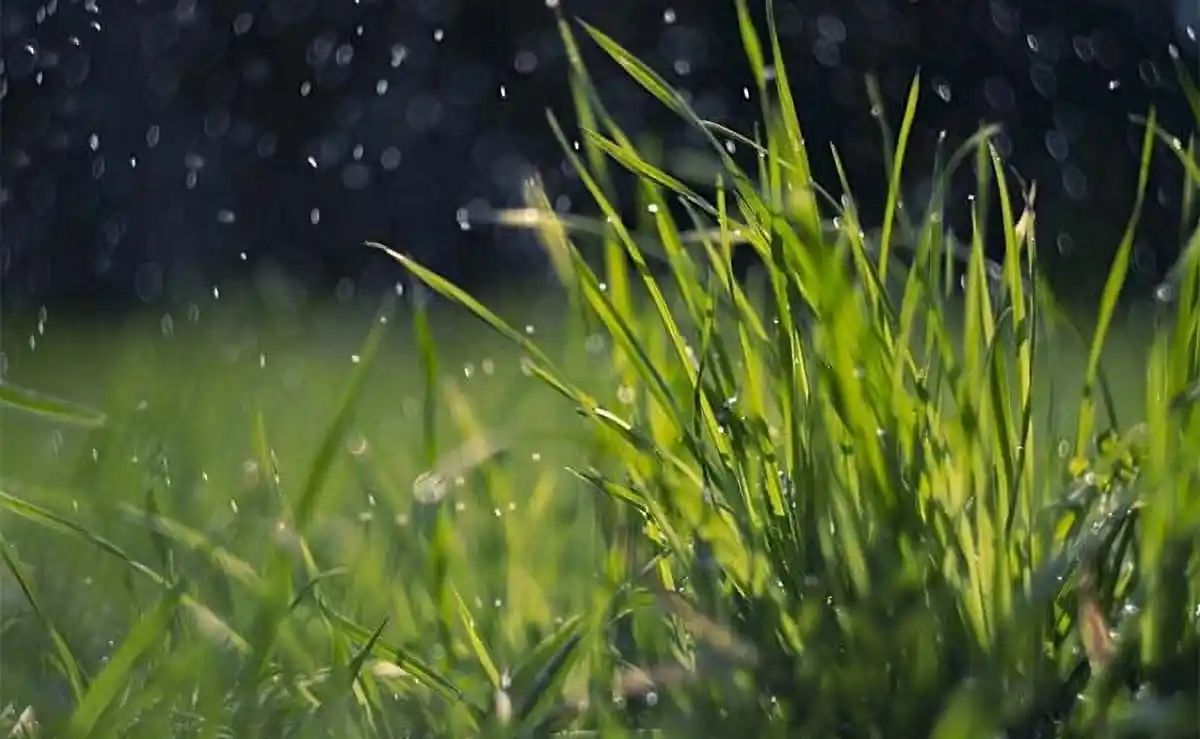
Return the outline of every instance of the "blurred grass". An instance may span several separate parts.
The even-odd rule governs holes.
[[[565,290],[541,290],[534,301],[477,301],[396,251],[390,252],[417,281],[381,305],[321,311],[302,321],[226,297],[172,316],[133,317],[127,325],[56,325],[54,315],[5,325],[7,367],[0,452],[0,707],[0,730],[23,736],[801,736],[1194,736],[1198,724],[1200,479],[1198,249],[1189,246],[1164,301],[1119,312],[1137,214],[1133,213],[1100,305],[1074,329],[1037,274],[1034,208],[1010,199],[1009,174],[983,133],[944,161],[977,168],[977,218],[996,207],[1007,224],[1003,263],[987,264],[979,240],[954,253],[945,241],[937,206],[914,223],[897,199],[907,132],[921,89],[915,80],[884,173],[893,188],[876,242],[867,241],[852,198],[830,199],[810,181],[801,127],[772,25],[764,42],[739,0],[740,31],[763,110],[758,172],[742,172],[722,145],[731,132],[696,117],[683,97],[596,28],[576,26],[650,93],[707,134],[719,167],[706,197],[665,171],[614,124],[591,85],[570,23],[560,23],[571,61],[581,153],[553,115],[549,120],[602,216],[587,226],[602,256],[586,256],[536,180],[528,184],[526,208],[499,218],[538,231]],[[612,167],[635,174],[644,218],[635,236],[616,216]],[[754,248],[767,266],[755,289],[732,280],[731,250]],[[1191,151],[1158,130],[1148,117],[1145,152],[1158,134],[1187,162]]]

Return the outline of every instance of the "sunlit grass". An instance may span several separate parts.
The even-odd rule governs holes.
[[[245,339],[242,325],[179,322],[162,342],[135,341],[89,399],[103,414],[52,398],[70,383],[51,368],[3,391],[0,402],[33,412],[3,452],[0,639],[0,729],[42,736],[842,736],[1189,736],[1197,724],[1200,502],[1200,390],[1200,251],[1188,248],[1144,344],[1109,341],[1138,214],[1133,213],[1088,336],[1075,336],[1036,271],[1036,198],[1009,199],[1011,175],[984,132],[945,157],[945,168],[976,165],[976,221],[996,207],[1006,225],[1003,262],[988,264],[979,238],[952,253],[935,208],[914,224],[898,208],[904,149],[921,88],[914,80],[885,172],[892,189],[877,237],[867,238],[852,198],[827,198],[811,181],[802,130],[772,26],[764,42],[739,1],[740,30],[763,109],[763,133],[742,139],[760,151],[758,172],[742,172],[722,143],[734,133],[695,117],[685,99],[598,29],[582,26],[588,38],[655,97],[708,135],[719,172],[703,196],[636,149],[599,101],[564,20],[582,152],[553,115],[549,124],[593,198],[600,218],[563,220],[538,182],[528,183],[526,208],[496,218],[537,230],[566,292],[525,315],[495,312],[396,250],[388,250],[418,281],[494,331],[486,341],[407,291],[384,302],[361,343],[324,345],[301,333]],[[646,227],[635,235],[620,221],[609,178],[616,167],[636,176]],[[731,252],[754,248],[767,266],[756,290],[732,278]],[[600,241],[600,261],[582,253],[580,228]],[[202,360],[191,346],[239,352]],[[1143,161],[1159,131],[1147,120]]]

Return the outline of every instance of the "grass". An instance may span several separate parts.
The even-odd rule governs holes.
[[[804,141],[773,26],[763,42],[740,0],[741,33],[763,110],[757,172],[742,172],[722,144],[733,133],[696,118],[681,96],[599,30],[583,25],[587,37],[661,102],[709,134],[723,173],[703,195],[655,165],[608,116],[581,62],[572,26],[563,21],[582,142],[578,155],[553,115],[549,122],[600,210],[601,264],[592,266],[536,181],[521,212],[496,215],[538,230],[565,288],[560,330],[529,333],[521,315],[500,316],[400,252],[390,252],[418,282],[487,325],[511,349],[488,375],[445,379],[463,360],[435,304],[387,300],[351,360],[315,367],[291,393],[270,392],[275,364],[298,361],[312,346],[272,337],[231,344],[251,361],[213,363],[208,384],[194,377],[195,357],[164,341],[156,350],[186,383],[163,383],[142,355],[108,370],[124,402],[102,414],[4,384],[0,402],[39,414],[19,424],[57,424],[52,467],[23,434],[5,442],[0,551],[7,571],[0,637],[0,728],[15,735],[59,737],[780,736],[1195,736],[1200,645],[1199,502],[1200,249],[1186,249],[1169,302],[1159,305],[1138,374],[1107,377],[1107,353],[1138,213],[1133,213],[1073,377],[1066,377],[1072,330],[1037,273],[1033,201],[1010,201],[1009,174],[984,133],[944,159],[946,168],[974,162],[981,182],[974,204],[980,222],[994,206],[1008,225],[1000,276],[990,276],[977,238],[951,281],[937,211],[906,224],[896,195],[919,85],[915,80],[885,173],[892,188],[877,245],[867,247],[852,199],[827,200],[810,180]],[[619,220],[611,183],[619,170],[634,176],[659,263]],[[757,292],[732,279],[729,258],[736,241],[769,264]],[[411,401],[400,430],[380,426],[396,414],[397,382]],[[1140,192],[1158,131],[1148,117]],[[1190,147],[1173,146],[1200,185]],[[409,335],[388,334],[402,314],[413,320]],[[350,368],[340,391],[330,371],[333,366]]]

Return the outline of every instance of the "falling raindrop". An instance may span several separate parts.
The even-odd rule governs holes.
[[[233,30],[236,35],[244,35],[250,31],[254,21],[254,16],[250,13],[244,12],[237,15],[233,22]]]
[[[951,102],[952,96],[951,86],[944,80],[938,79],[934,81],[934,89],[939,98],[948,103]]]

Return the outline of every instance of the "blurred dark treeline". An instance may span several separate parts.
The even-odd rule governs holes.
[[[397,266],[360,245],[368,239],[390,243],[477,291],[545,272],[529,234],[463,225],[480,207],[518,204],[522,180],[539,171],[563,207],[586,208],[584,191],[570,175],[545,122],[546,107],[571,120],[565,63],[552,9],[542,0],[6,0],[0,5],[3,154],[0,166],[0,266],[6,307],[62,306],[91,311],[194,300],[221,282],[269,264],[321,293],[349,280],[365,289],[384,288],[402,277]],[[864,212],[877,213],[885,197],[881,142],[862,80],[877,74],[895,125],[912,76],[920,68],[924,96],[910,150],[908,191],[917,201],[939,137],[956,146],[986,121],[1005,124],[1002,148],[1025,179],[1038,180],[1042,250],[1064,289],[1097,290],[1134,201],[1141,130],[1129,120],[1157,105],[1163,126],[1185,138],[1193,127],[1171,55],[1195,67],[1200,6],[1191,0],[776,0],[780,31],[820,183],[836,183],[828,144],[837,144]],[[758,116],[731,0],[561,0],[561,13],[596,24],[688,92],[699,113],[747,132]],[[1134,281],[1152,285],[1179,251],[1181,167],[1159,147],[1137,248]],[[682,125],[584,41],[594,77],[628,131],[660,137],[669,151],[695,144]],[[956,190],[950,220],[965,233],[968,223],[966,180]],[[764,2],[751,2],[761,20]]]

